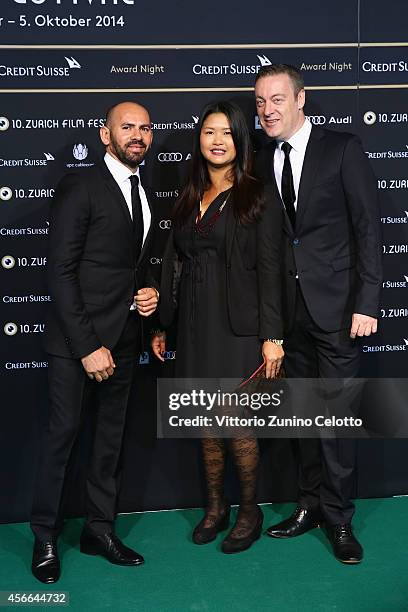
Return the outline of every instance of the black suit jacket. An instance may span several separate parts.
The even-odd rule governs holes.
[[[271,338],[281,338],[283,333],[281,310],[281,248],[283,211],[269,187],[265,191],[265,206],[261,218],[256,222],[244,225],[239,223],[234,214],[231,200],[225,210],[227,216],[225,241],[226,247],[226,261],[227,307],[232,331],[238,335],[257,335],[260,339]],[[159,313],[162,326],[169,327],[172,323],[177,305],[178,286],[182,272],[182,263],[174,243],[174,230],[172,230],[167,243],[163,259],[161,280]]]
[[[283,308],[287,330],[291,329],[295,310],[296,288],[296,273],[310,313],[316,324],[328,332],[350,327],[352,313],[356,312],[374,317],[378,316],[380,293],[382,278],[379,206],[376,180],[358,138],[351,134],[326,130],[313,126],[307,147],[302,171],[298,197],[295,229],[293,229],[285,210],[284,215],[284,231]],[[272,185],[276,198],[284,208],[274,177],[273,160],[275,145],[273,140],[257,153],[256,160],[257,173],[266,182]]]
[[[47,352],[63,357],[80,358],[103,346],[112,349],[117,342],[124,327],[135,292],[145,285],[148,260],[147,255],[154,225],[153,210],[149,203],[152,216],[150,229],[138,258],[134,252],[132,220],[123,194],[104,162],[77,174],[68,174],[59,182],[51,208],[49,240],[48,271],[49,289],[52,301],[48,315],[45,338],[45,348]],[[147,282],[152,285],[150,277]]]

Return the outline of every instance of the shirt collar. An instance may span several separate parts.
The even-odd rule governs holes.
[[[104,158],[106,164],[112,175],[118,184],[122,183],[129,179],[132,174],[138,176],[140,182],[139,165],[137,168],[136,172],[132,173],[124,164],[116,159],[106,151]]]
[[[307,146],[311,131],[312,126],[309,120],[306,117],[304,122],[300,129],[288,140],[289,143],[295,151],[300,152],[305,151]],[[279,143],[280,147],[282,143]]]

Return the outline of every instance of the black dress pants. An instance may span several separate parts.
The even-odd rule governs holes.
[[[61,504],[65,477],[73,446],[79,433],[82,412],[86,407],[83,401],[89,390],[97,394],[97,413],[92,452],[87,472],[86,489],[86,525],[97,534],[111,530],[115,518],[118,493],[118,475],[127,406],[136,360],[136,352],[140,344],[140,326],[139,315],[132,310],[129,314],[125,327],[117,344],[111,352],[116,366],[113,375],[100,383],[89,379],[79,359],[67,359],[50,354],[48,371],[50,408],[48,428],[43,439],[31,518],[31,527],[36,536],[43,540],[58,535],[62,523]]]
[[[351,499],[353,493],[356,446],[355,440],[346,438],[326,438],[322,439],[304,438],[294,441],[299,459],[299,504],[305,508],[320,509],[327,522],[332,525],[350,522],[354,513],[354,505]],[[358,376],[360,352],[358,346],[358,341],[352,340],[349,336],[351,321],[349,327],[335,332],[325,332],[318,327],[310,315],[298,283],[297,288],[295,322],[285,341],[285,367],[287,376],[291,378],[350,378]]]

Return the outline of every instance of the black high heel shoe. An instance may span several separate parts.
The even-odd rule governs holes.
[[[252,529],[246,536],[242,537],[232,537],[231,533],[226,537],[222,543],[221,548],[222,552],[227,553],[227,554],[241,552],[249,548],[255,541],[259,539],[262,531],[263,517],[263,513],[261,509],[257,506],[258,511],[258,515],[255,523]]]
[[[204,527],[204,523],[206,518],[206,515],[195,528],[192,535],[192,539],[195,544],[206,544],[214,540],[219,532],[226,530],[229,526],[230,520],[230,507],[228,504],[223,512],[211,527]]]

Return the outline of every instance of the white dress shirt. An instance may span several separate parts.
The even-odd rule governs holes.
[[[300,181],[306,149],[309,139],[312,127],[312,126],[309,120],[306,118],[301,128],[287,141],[292,147],[289,155],[291,166],[296,199],[294,205],[296,211]],[[284,161],[285,155],[281,148],[284,141],[277,141],[277,145],[275,149],[274,158],[274,169],[276,181],[281,196],[282,198],[281,186]]]
[[[139,179],[139,193],[142,206],[143,221],[144,225],[143,242],[144,243],[151,224],[151,214],[146,195],[140,181],[139,166],[134,174],[123,164],[108,153],[105,153],[104,160],[109,170],[122,192],[129,210],[130,217],[132,218],[131,186],[130,177],[133,174],[137,175]]]

